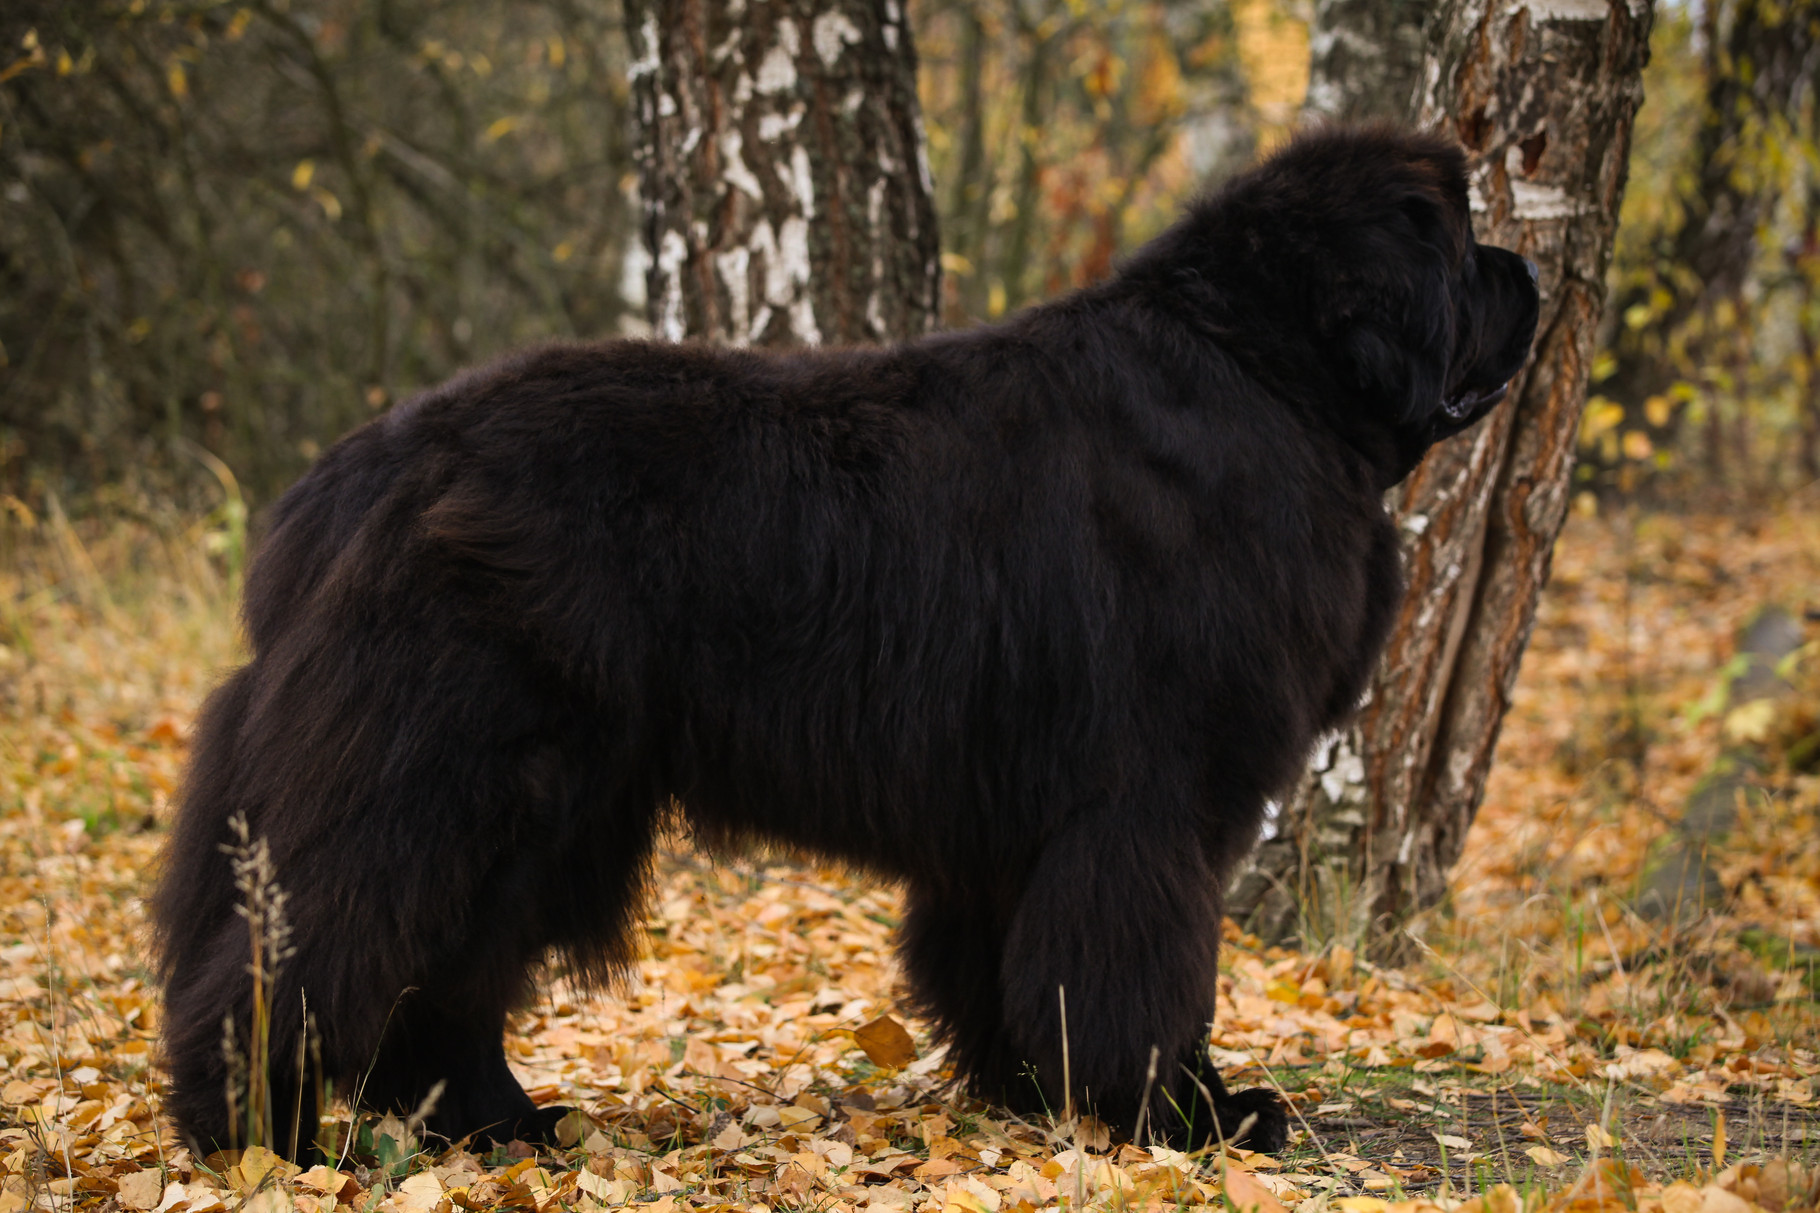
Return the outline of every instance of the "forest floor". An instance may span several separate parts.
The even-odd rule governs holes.
[[[1820,1200],[1820,790],[1811,743],[1820,709],[1820,506],[1751,515],[1575,517],[1564,535],[1484,805],[1447,903],[1412,928],[1424,959],[1403,970],[1371,966],[1344,939],[1279,950],[1229,930],[1212,1050],[1231,1081],[1277,1086],[1295,1106],[1295,1142],[1277,1157],[1114,1145],[1098,1123],[1021,1123],[960,1096],[900,996],[890,944],[899,904],[893,890],[786,856],[703,859],[677,840],[662,855],[641,958],[619,992],[585,995],[556,976],[512,1024],[508,1052],[534,1099],[578,1108],[560,1127],[563,1148],[472,1153],[418,1140],[397,1116],[329,1126],[344,1144],[334,1166],[297,1171],[263,1150],[194,1159],[159,1115],[158,1016],[143,910],[196,706],[238,653],[230,615],[240,537],[232,517],[81,524],[16,514],[0,532],[0,1213],[71,1209],[180,1213],[591,1209],[637,1203],[658,1213],[710,1208],[1009,1213],[1060,1205],[1406,1213],[1631,1210],[1641,1213],[1792,1213]],[[1768,675],[1737,658],[1740,630],[1768,606],[1785,608],[1803,648]]]

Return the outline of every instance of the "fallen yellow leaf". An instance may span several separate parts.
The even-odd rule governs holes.
[[[913,1040],[903,1025],[890,1016],[882,1016],[852,1031],[852,1037],[873,1064],[887,1068],[900,1068],[917,1059],[917,1054]]]
[[[1283,1206],[1267,1188],[1251,1173],[1243,1169],[1229,1165],[1224,1172],[1223,1187],[1228,1202],[1239,1213],[1286,1213]],[[1354,1213],[1372,1213],[1366,1210],[1359,1210]]]
[[[142,1212],[156,1208],[160,1202],[164,1191],[163,1175],[156,1169],[147,1169],[119,1176],[116,1197],[123,1208]]]
[[[409,1177],[399,1184],[396,1195],[400,1206],[406,1210],[425,1211],[434,1209],[443,1196],[444,1190],[442,1183],[430,1172],[421,1172]]]

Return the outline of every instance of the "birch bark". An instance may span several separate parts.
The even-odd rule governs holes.
[[[1428,28],[1437,6],[1434,0],[1316,0],[1310,39],[1311,72],[1304,115],[1350,122],[1374,119],[1406,122],[1414,111],[1424,63]]]
[[[735,345],[843,344],[908,338],[934,327],[939,306],[939,246],[916,89],[916,61],[903,0],[626,0],[645,242],[648,251],[647,304],[655,333],[671,341],[694,337]]]

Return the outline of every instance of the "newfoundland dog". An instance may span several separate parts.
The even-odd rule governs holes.
[[[1294,779],[1314,740],[1358,704],[1401,594],[1398,538],[1381,500],[1436,441],[1469,427],[1497,403],[1528,354],[1539,309],[1533,265],[1472,239],[1463,153],[1445,141],[1381,129],[1309,133],[1205,199],[1102,283],[990,325],[888,347],[777,352],[624,340],[520,352],[419,395],[343,439],[277,503],[247,584],[244,617],[253,656],[206,703],[154,906],[173,1112],[192,1141],[208,1147],[235,1137],[223,1025],[242,1043],[254,1026],[248,935],[227,853],[237,819],[268,845],[293,945],[268,1007],[278,1146],[312,1136],[318,1075],[376,1107],[413,1109],[441,1084],[427,1127],[451,1139],[536,1137],[552,1125],[507,1070],[502,1025],[548,952],[588,979],[608,979],[629,963],[654,843],[674,818],[713,845],[769,838],[902,882],[901,959],[913,1001],[974,1093],[1023,1111],[1088,1107],[1119,1129],[1191,1146],[1221,1136],[1268,1151],[1286,1139],[1285,1111],[1265,1089],[1229,1093],[1208,1062],[1224,879],[1257,836],[1265,800]],[[297,1066],[307,1003],[317,1060]]]

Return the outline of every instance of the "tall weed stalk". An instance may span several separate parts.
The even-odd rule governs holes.
[[[253,839],[244,814],[236,814],[228,823],[236,841],[222,845],[232,862],[235,884],[242,900],[235,908],[248,926],[251,958],[247,969],[252,985],[252,1010],[244,1059],[239,1055],[231,1019],[224,1023],[224,1047],[229,1059],[228,1097],[231,1110],[238,1101],[245,1119],[245,1146],[276,1147],[276,1128],[271,1085],[271,1014],[274,989],[284,962],[294,953],[286,910],[286,894],[277,881],[265,838]],[[236,1100],[244,1088],[244,1103]]]

